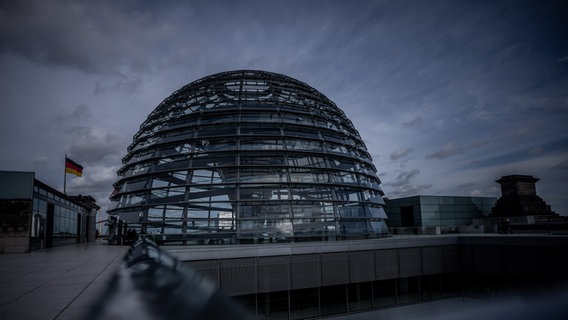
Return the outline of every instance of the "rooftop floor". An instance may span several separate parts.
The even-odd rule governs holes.
[[[20,254],[8,254],[0,255],[0,319],[80,319],[105,287],[109,279],[120,263],[128,248],[124,246],[110,246],[99,243],[90,243],[86,245],[75,245],[52,248],[46,250]]]
[[[0,319],[78,319],[85,315],[89,308],[97,299],[120,264],[129,247],[125,246],[110,246],[101,242],[60,247],[20,254],[0,254]],[[207,245],[187,247],[175,246],[166,246],[162,247],[181,260],[187,260],[219,258],[233,258],[250,254],[254,256],[311,253],[324,251],[377,249],[391,247],[397,247],[453,244],[461,241],[502,241],[516,243],[531,243],[537,246],[542,241],[555,239],[565,245],[568,240],[568,236],[556,236],[540,234],[514,235],[499,235],[483,234],[471,235],[454,235],[422,236],[395,236],[383,239],[285,244],[243,245]],[[505,238],[499,240],[495,237]]]

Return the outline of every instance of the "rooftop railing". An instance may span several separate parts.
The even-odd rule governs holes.
[[[157,244],[142,236],[133,244],[124,258],[123,262],[92,309],[87,318],[91,320],[114,319],[118,320],[125,319],[247,319],[251,318],[248,312],[227,297],[218,292],[216,285],[197,273],[165,251],[159,248]]]

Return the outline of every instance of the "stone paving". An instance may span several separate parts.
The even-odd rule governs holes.
[[[111,276],[116,270],[129,246],[109,246],[100,242],[51,248],[46,250],[20,254],[0,254],[0,319],[55,319],[59,320],[68,319],[79,319],[85,316],[91,305],[100,295],[101,290],[105,288]]]

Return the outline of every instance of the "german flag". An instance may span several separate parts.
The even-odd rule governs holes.
[[[65,171],[66,173],[70,173],[80,177],[82,176],[83,167],[72,160],[66,157],[65,160]]]

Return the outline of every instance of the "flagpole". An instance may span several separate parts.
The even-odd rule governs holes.
[[[64,186],[63,193],[66,194],[66,166],[67,158],[67,154],[65,154],[64,172]]]

